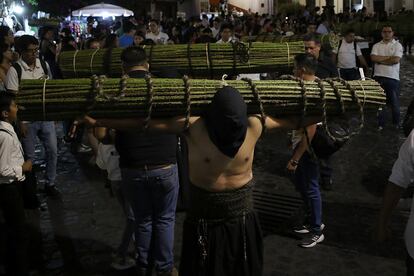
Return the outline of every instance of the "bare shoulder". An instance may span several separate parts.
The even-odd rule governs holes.
[[[261,136],[263,129],[262,120],[260,115],[252,115],[248,117],[248,126],[249,132],[251,132],[254,136],[258,138]]]

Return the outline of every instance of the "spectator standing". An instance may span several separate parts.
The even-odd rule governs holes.
[[[119,47],[124,48],[128,47],[132,45],[133,45],[135,32],[136,32],[136,28],[134,24],[133,23],[129,21],[125,21],[123,27],[123,33],[121,37],[120,35],[119,42]]]
[[[32,171],[32,164],[31,160],[26,161],[24,160],[22,147],[12,125],[17,119],[18,108],[14,100],[14,96],[9,93],[1,93],[0,96],[0,208],[6,223],[7,242],[6,263],[6,271],[7,275],[28,276],[27,248],[26,221],[22,196],[20,191],[22,188],[22,183],[25,179],[25,173]]]
[[[382,40],[374,45],[371,52],[371,59],[374,64],[374,79],[380,83],[382,88],[385,90],[387,101],[387,105],[392,109],[392,122],[395,128],[399,129],[400,121],[400,104],[399,100],[400,86],[399,76],[400,66],[400,60],[403,55],[403,50],[402,46],[398,41],[394,39],[394,33],[391,26],[385,25],[382,29]],[[378,115],[378,129],[382,130],[385,125],[386,108],[384,106]]]
[[[167,44],[169,40],[169,36],[165,33],[161,32],[160,28],[159,23],[158,21],[153,19],[154,20],[150,20],[148,27],[149,27],[149,32],[147,32],[146,37],[146,39],[150,39],[154,41],[156,45],[157,44]]]
[[[220,36],[221,38],[215,43],[228,43],[235,42],[236,40],[233,36],[233,29],[232,25],[228,24],[224,24],[221,27]]]
[[[346,80],[357,80],[361,78],[359,70],[357,66],[357,60],[364,69],[366,73],[368,66],[362,54],[361,50],[357,44],[355,40],[355,34],[354,30],[350,29],[345,32],[344,37],[340,42],[337,49],[333,49],[333,56],[339,69],[339,73],[340,77]]]
[[[319,184],[319,174],[318,161],[311,153],[309,146],[316,131],[317,125],[313,124],[303,129],[293,131],[292,136],[292,144],[293,154],[287,165],[287,170],[293,174],[295,184],[303,199],[307,215],[303,225],[294,230],[299,234],[307,234],[299,245],[304,248],[310,248],[315,246],[319,243],[324,241],[324,235],[322,231],[324,227],[322,223],[322,202]],[[295,76],[306,81],[314,81],[318,78],[315,75],[318,63],[315,57],[309,54],[300,54],[295,57],[294,70]]]
[[[36,136],[40,139],[45,149],[46,163],[46,177],[45,188],[46,194],[54,198],[60,198],[60,193],[57,188],[55,182],[56,178],[57,156],[57,139],[55,127],[55,122],[51,121],[35,121],[31,122],[23,122],[21,128],[23,138],[22,141],[24,152],[28,160],[34,161],[35,155],[35,150]],[[16,41],[16,49],[19,53],[21,57],[8,72],[6,82],[6,88],[16,94],[19,90],[19,84],[21,79],[37,79],[52,78],[50,69],[48,64],[42,61],[38,58],[39,46],[38,40],[33,36],[23,35]]]

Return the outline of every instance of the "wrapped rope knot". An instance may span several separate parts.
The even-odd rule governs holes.
[[[184,130],[188,130],[190,124],[191,108],[191,90],[188,76],[185,75],[183,78],[185,95],[185,102],[186,106],[185,115],[185,119]]]
[[[153,84],[152,79],[150,74],[145,75],[145,79],[147,87],[147,105],[148,109],[147,116],[144,121],[144,130],[146,130],[148,129],[151,118],[153,105],[153,97],[154,99],[153,90]]]

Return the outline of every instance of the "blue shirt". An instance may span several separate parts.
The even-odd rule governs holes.
[[[119,39],[119,44],[121,48],[126,48],[124,47],[132,46],[133,44],[133,40],[134,42],[133,36],[131,36],[127,34],[123,34]]]

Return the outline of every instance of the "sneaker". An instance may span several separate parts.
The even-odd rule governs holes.
[[[92,148],[86,145],[82,144],[81,143],[77,149],[77,153],[87,153],[92,151]]]
[[[54,186],[46,186],[45,188],[45,192],[47,196],[53,199],[61,199],[61,194],[59,190],[57,189],[56,185],[52,185]]]
[[[320,234],[310,233],[308,237],[304,238],[300,244],[298,245],[304,248],[311,248],[324,241],[324,234]]]
[[[125,270],[133,267],[136,266],[136,263],[134,259],[128,256],[123,257],[118,255],[114,255],[116,256],[113,256],[113,260],[111,264],[111,267],[116,270]]]
[[[302,226],[294,228],[294,232],[298,234],[306,234],[310,233],[310,225],[302,225]],[[325,224],[322,223],[320,227],[321,231],[323,231],[325,227]]]

